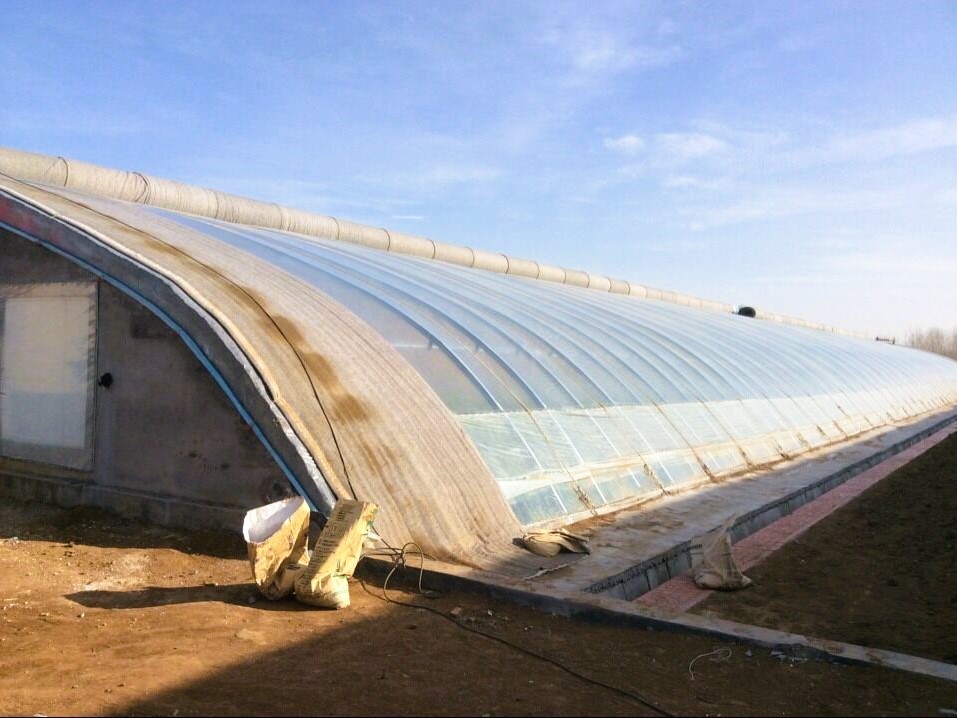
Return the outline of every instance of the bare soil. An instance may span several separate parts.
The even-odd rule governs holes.
[[[0,714],[166,715],[409,714],[653,715],[647,707],[506,646],[467,632],[454,623],[426,611],[386,603],[378,586],[352,583],[353,607],[337,612],[309,609],[291,600],[272,603],[261,599],[252,585],[242,543],[233,535],[188,533],[126,521],[92,509],[71,510],[2,501],[0,515]],[[690,715],[936,715],[939,708],[957,708],[957,685],[885,669],[782,660],[765,651],[699,637],[646,631],[564,619],[466,594],[448,594],[432,600],[390,588],[390,596],[436,608],[469,626],[552,657],[593,678],[636,692],[671,713]],[[698,659],[691,680],[690,661],[717,648],[731,651],[726,660]]]
[[[877,648],[885,648],[957,664],[957,434],[954,434],[889,476],[748,572],[756,585],[738,593],[716,594],[699,605],[693,612]]]

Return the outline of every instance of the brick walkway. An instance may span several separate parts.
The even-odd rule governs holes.
[[[858,475],[802,507],[735,544],[734,555],[741,570],[745,572],[785,544],[795,539],[815,524],[852,500],[884,478],[957,431],[957,425],[952,425]],[[709,591],[698,588],[689,572],[672,579],[635,599],[638,603],[675,614],[687,612],[710,595]]]

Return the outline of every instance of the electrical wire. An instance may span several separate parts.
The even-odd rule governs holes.
[[[432,558],[424,553],[418,545],[412,542],[407,543],[400,549],[391,546],[383,540],[387,548],[367,553],[366,555],[391,556],[394,563],[383,584],[381,596],[377,593],[370,590],[364,581],[360,580],[363,589],[372,596],[392,604],[430,612],[448,621],[459,628],[505,646],[528,656],[549,664],[582,681],[605,689],[638,703],[658,715],[673,718],[674,714],[663,709],[636,693],[585,675],[557,660],[529,649],[500,637],[485,632],[463,623],[453,616],[430,606],[397,600],[388,595],[388,583],[398,569],[408,566],[407,555],[418,555],[420,559],[417,584],[420,595],[427,598],[437,598],[442,594],[434,590],[423,590],[422,585],[425,558]],[[415,547],[411,552],[408,547]]]

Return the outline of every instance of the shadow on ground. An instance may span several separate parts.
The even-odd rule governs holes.
[[[168,587],[153,586],[132,590],[94,590],[80,591],[65,595],[65,598],[87,608],[124,609],[138,609],[183,604],[216,602],[270,611],[288,611],[308,610],[307,606],[291,601],[275,602],[262,598],[254,584],[250,582],[215,586],[203,585]]]

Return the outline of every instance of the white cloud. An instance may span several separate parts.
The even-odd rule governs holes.
[[[944,189],[935,194],[935,198],[940,202],[944,204],[950,204],[957,205],[957,186],[952,188]]]
[[[658,23],[657,32],[660,35],[671,35],[677,32],[678,28],[677,24],[672,19],[665,17]]]
[[[730,145],[726,142],[712,135],[704,133],[664,133],[656,135],[656,142],[659,148],[667,155],[678,160],[687,160],[701,158],[721,153],[729,149]]]
[[[781,148],[791,140],[789,133],[778,128],[772,129],[766,127],[756,128],[744,128],[731,126],[720,122],[698,120],[692,125],[697,132],[704,133],[720,138],[737,149],[765,152]]]
[[[819,33],[815,34],[800,32],[796,32],[788,35],[782,38],[777,44],[778,49],[785,53],[796,53],[811,49],[821,44],[826,37]]]
[[[419,176],[418,180],[425,184],[445,185],[478,182],[484,182],[496,179],[501,176],[501,172],[494,168],[483,166],[455,165],[438,165]]]
[[[931,151],[957,147],[957,116],[914,119],[904,123],[854,134],[837,135],[826,141],[822,146],[794,153],[791,158],[797,165],[810,165],[843,162],[861,162],[876,161]]]
[[[870,248],[866,251],[852,252],[824,257],[822,261],[837,273],[846,273],[867,274],[891,278],[904,277],[912,278],[941,276],[951,277],[957,274],[957,257],[930,257],[906,250],[913,241],[913,237],[902,237],[896,246],[879,249]]]
[[[749,192],[747,199],[728,205],[697,212],[694,220],[690,224],[691,229],[697,231],[710,228],[755,222],[770,221],[799,215],[866,210],[881,210],[897,206],[906,200],[896,191],[837,191],[826,189],[791,187],[781,187]]]
[[[642,153],[641,161],[633,161],[617,168],[617,175],[627,180],[634,180],[651,172],[672,170],[688,161],[726,154],[733,158],[732,145],[714,134],[702,132],[677,132],[656,134],[650,148],[639,135],[632,133],[616,137],[607,137],[602,141],[605,148],[630,159]],[[695,177],[688,175],[671,175],[660,181],[663,187],[671,189],[717,189],[727,184],[727,180]]]
[[[712,190],[719,189],[726,186],[727,182],[721,179],[704,179],[699,177],[687,175],[668,175],[662,182],[663,187],[671,189],[691,189]]]
[[[585,75],[594,75],[615,73],[634,68],[644,69],[668,65],[681,57],[683,53],[681,48],[676,45],[657,47],[630,43],[610,35],[587,35],[578,40],[572,52],[571,61],[574,69]]]
[[[415,168],[397,170],[393,172],[385,172],[374,175],[365,174],[357,175],[354,179],[363,185],[389,187],[392,192],[401,191],[405,196],[410,192],[420,192],[462,185],[491,182],[501,177],[503,173],[499,169],[481,164],[457,163],[453,162]]]
[[[627,180],[634,180],[644,176],[649,172],[649,164],[634,162],[629,164],[619,167],[617,171],[618,176]]]
[[[584,44],[575,51],[572,57],[572,63],[575,68],[586,73],[597,73],[627,69],[633,62],[633,58],[627,47],[622,47],[612,38],[605,37],[603,38],[594,38]]]
[[[564,73],[562,84],[578,87],[587,86],[607,80],[627,71],[641,71],[668,66],[684,57],[685,52],[670,33],[673,23],[666,20],[662,26],[665,32],[654,32],[658,23],[638,7],[622,14],[597,12],[583,14],[573,6],[564,11],[555,3],[551,3],[541,31],[536,34],[539,43],[550,48]]]
[[[627,134],[617,138],[605,138],[603,142],[604,147],[608,149],[625,155],[632,156],[636,154],[644,148],[645,144],[643,140],[636,134]]]
[[[0,109],[0,129],[18,132],[27,132],[43,135],[55,134],[60,135],[95,136],[126,135],[142,135],[155,129],[147,120],[131,116],[129,113],[119,114],[73,107],[69,113],[33,112],[28,111],[24,112],[9,108]]]

